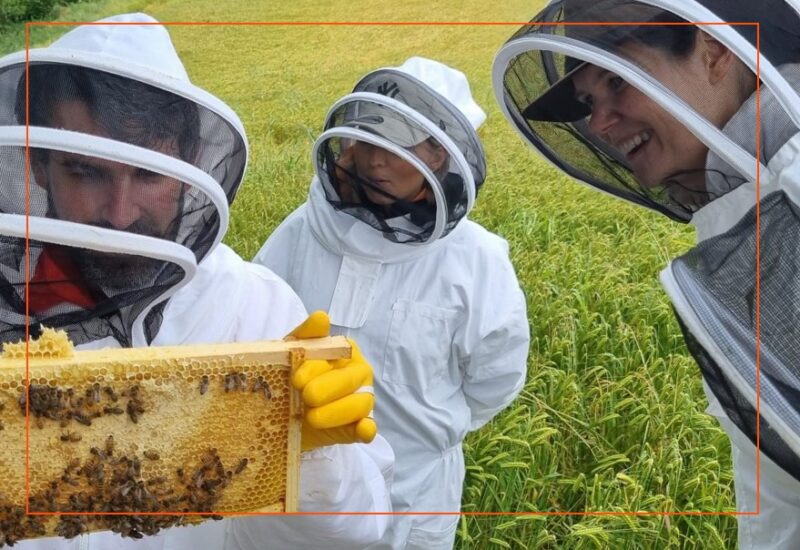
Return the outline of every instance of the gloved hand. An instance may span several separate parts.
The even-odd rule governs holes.
[[[376,422],[370,417],[374,404],[372,369],[353,340],[349,340],[352,347],[352,358],[331,361],[317,360],[305,360],[292,375],[292,385],[301,392],[305,407],[302,431],[301,450],[306,451],[322,446],[342,443],[369,442],[373,440],[377,432]],[[308,319],[290,333],[289,338],[312,338],[329,336],[330,322],[326,313],[318,311],[311,314]]]

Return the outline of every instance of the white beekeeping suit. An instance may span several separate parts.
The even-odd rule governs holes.
[[[254,259],[265,264],[290,283],[308,307],[329,310],[334,332],[354,337],[375,369],[376,421],[397,455],[391,501],[395,512],[458,512],[465,472],[461,443],[467,432],[481,427],[516,396],[524,384],[529,339],[525,300],[509,260],[507,242],[465,218],[485,177],[484,153],[475,130],[486,116],[473,100],[464,74],[432,60],[412,58],[400,67],[379,69],[365,75],[350,94],[337,101],[327,115],[324,130],[312,151],[316,174],[306,202],[280,225]],[[381,180],[372,180],[347,162],[350,148],[359,143],[391,152],[422,173],[429,189],[425,201],[395,200],[389,208],[377,203],[387,188]],[[444,549],[453,545],[458,516],[452,515],[395,516],[386,538],[375,548]],[[417,154],[431,139],[442,146],[449,161],[436,170]]]
[[[25,51],[0,59],[0,316],[0,342],[16,341],[25,335],[25,281],[30,283],[29,309],[33,331],[39,323],[66,330],[79,348],[239,342],[281,338],[306,318],[305,307],[289,286],[266,268],[247,263],[220,242],[228,227],[228,209],[243,178],[247,157],[247,140],[240,119],[221,100],[191,84],[165,28],[145,14],[127,14],[101,21],[110,24],[80,26],[46,48],[30,50],[29,100],[26,95]],[[207,522],[195,527],[174,527],[136,541],[107,531],[69,539],[53,538],[22,541],[16,547],[24,550],[85,549],[358,548],[379,539],[388,523],[384,516],[321,516],[253,517]],[[380,436],[371,444],[323,446],[301,456],[299,510],[390,512],[387,482],[391,475],[393,454]],[[26,111],[30,113],[30,278],[26,277],[25,246],[26,199],[25,176]]]
[[[800,95],[800,18],[791,3],[780,0],[753,2],[734,0],[603,0],[559,0],[550,3],[533,22],[645,22],[649,25],[531,26],[521,30],[496,54],[493,75],[496,97],[506,117],[528,142],[564,171],[586,184],[696,226],[698,245],[664,269],[660,278],[675,308],[689,348],[702,371],[710,411],[732,439],[737,510],[760,514],[738,516],[740,548],[800,548],[800,248]],[[687,22],[760,22],[760,59],[757,54],[755,25],[705,25],[685,39],[697,26],[657,24]],[[649,110],[667,115],[631,117],[632,109],[642,94],[655,106]],[[683,165],[673,162],[670,171],[655,177],[655,165],[666,166],[671,145],[685,157]],[[756,433],[760,446],[760,502],[756,501]],[[671,38],[670,56],[658,41],[658,35]],[[701,153],[698,164],[690,162],[693,150]],[[684,77],[701,65],[696,79]],[[756,94],[757,62],[761,86]],[[703,95],[695,92],[700,89],[717,91]],[[686,70],[676,69],[676,59]]]

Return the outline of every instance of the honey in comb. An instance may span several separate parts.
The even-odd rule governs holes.
[[[107,528],[131,537],[145,536],[166,527],[195,522],[225,513],[252,511],[292,511],[296,509],[301,413],[299,397],[289,383],[292,350],[309,358],[336,359],[349,356],[349,346],[344,338],[154,348],[77,351],[56,332],[45,329],[39,341],[30,341],[30,388],[25,386],[25,344],[6,344],[0,363],[0,421],[6,430],[0,431],[0,475],[5,481],[0,500],[0,543],[40,536],[68,536]],[[55,515],[51,516],[18,516],[25,503],[25,406],[30,410],[30,506]],[[125,515],[102,516],[103,511],[133,512]],[[87,512],[80,515],[56,515],[64,511]],[[203,515],[181,515],[189,511]]]

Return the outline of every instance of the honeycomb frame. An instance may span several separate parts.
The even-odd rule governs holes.
[[[305,358],[330,360],[350,357],[350,345],[343,336],[317,339],[226,344],[58,352],[72,357],[32,357],[28,361],[30,392],[25,391],[26,359],[12,347],[0,359],[0,475],[4,481],[0,494],[0,542],[55,535],[70,537],[83,532],[110,529],[136,537],[172,525],[197,522],[214,515],[297,511],[302,402],[299,394],[290,384],[291,371]],[[103,516],[126,517],[162,516],[164,521],[137,524]],[[44,347],[36,353],[46,356],[50,353]],[[26,463],[26,436],[29,450]]]

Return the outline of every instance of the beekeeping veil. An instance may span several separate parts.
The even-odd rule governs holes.
[[[380,231],[386,239],[396,243],[423,244],[447,235],[471,209],[486,172],[484,152],[475,130],[485,119],[485,114],[472,98],[467,80],[463,73],[432,60],[414,57],[398,67],[380,69],[369,73],[358,82],[352,92],[335,103],[326,117],[324,131],[314,145],[313,154],[315,169],[328,201],[338,210],[352,215]],[[356,141],[380,148],[411,164],[421,175],[426,183],[422,197],[403,198],[392,195],[392,189],[376,179],[383,173],[363,173],[351,159]],[[444,149],[444,162],[440,167],[432,166],[425,152]]]
[[[145,14],[127,14],[74,29],[48,47],[30,50],[27,75],[25,51],[0,58],[0,333],[0,343],[25,337],[26,308],[34,331],[40,325],[64,328],[77,344],[113,339],[123,346],[148,344],[158,331],[167,298],[192,278],[199,263],[220,241],[228,226],[228,208],[242,179],[247,157],[246,138],[239,118],[218,99],[191,84],[165,28]],[[29,123],[29,154],[26,150],[26,119]],[[29,240],[26,248],[26,213],[29,217]]]
[[[508,121],[545,157],[576,179],[606,192],[696,226],[699,245],[673,261],[660,276],[677,312],[689,348],[701,367],[705,382],[738,428],[754,441],[760,427],[760,449],[788,472],[800,480],[800,168],[800,64],[800,16],[785,0],[754,2],[746,0],[558,0],[550,3],[529,25],[519,30],[502,48],[494,61],[493,80],[496,97]],[[636,52],[672,49],[671,63],[687,63],[697,27],[727,47],[744,66],[736,81],[744,92],[725,120],[711,120],[708,105],[730,101],[730,96],[692,97],[692,79],[672,78]],[[658,179],[642,175],[662,161],[667,137],[660,127],[647,125],[652,117],[633,119],[629,109],[637,93],[656,103],[651,107],[708,148],[697,163],[689,156],[690,140],[680,144],[687,152],[685,164],[663,172]],[[606,102],[601,113],[578,79],[592,73]],[[723,25],[719,22],[760,22],[760,57],[756,49],[756,26]],[[616,121],[615,129],[598,131],[600,118]],[[757,65],[760,78],[760,94],[752,93]],[[756,408],[760,408],[760,426],[756,422]],[[719,23],[695,26],[685,22]]]

